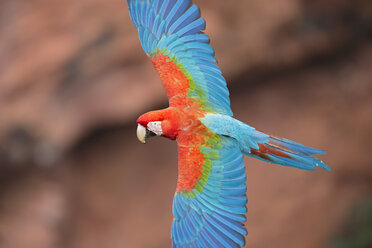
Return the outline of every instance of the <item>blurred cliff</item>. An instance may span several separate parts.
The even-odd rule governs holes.
[[[0,247],[12,248],[87,247],[169,247],[172,199],[176,183],[177,165],[177,148],[174,142],[158,138],[150,141],[146,146],[140,145],[135,136],[135,120],[142,112],[166,106],[167,101],[158,77],[140,47],[136,31],[130,22],[125,1],[119,0],[64,1],[52,0],[0,1]],[[370,151],[372,135],[372,2],[368,0],[231,0],[194,1],[201,7],[216,54],[231,91],[232,108],[238,118],[262,130],[315,147],[326,149],[328,154],[321,158],[333,168],[330,173],[318,170],[310,173],[246,159],[248,182],[248,247],[278,247],[372,247],[371,235],[372,195],[372,155]]]

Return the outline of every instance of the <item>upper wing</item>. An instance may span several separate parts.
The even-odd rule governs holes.
[[[247,210],[246,185],[245,167],[240,149],[235,139],[224,136],[219,136],[214,133],[209,131],[206,135],[201,135],[185,131],[179,134],[178,140],[179,150],[179,172],[177,190],[173,202],[173,213],[175,218],[172,224],[172,231],[171,229],[173,247],[202,247],[206,248],[227,247],[239,247],[244,246],[247,232],[244,226],[246,219],[245,215]]]
[[[172,98],[176,96],[183,98],[192,98],[193,102],[199,103],[199,107],[208,112],[225,114],[232,116],[232,112],[230,106],[229,94],[224,77],[216,64],[213,48],[209,44],[209,37],[202,33],[206,25],[204,19],[200,17],[200,9],[195,5],[191,5],[191,0],[127,0],[130,14],[133,23],[139,30],[139,37],[143,48],[147,55],[151,56],[152,61],[160,76],[165,89],[172,105]]]

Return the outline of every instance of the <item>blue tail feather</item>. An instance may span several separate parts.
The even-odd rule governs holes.
[[[287,139],[269,136],[269,141],[264,143],[259,144],[259,149],[251,149],[251,153],[247,155],[269,162],[282,165],[287,166],[308,170],[314,170],[317,166],[330,172],[330,167],[323,162],[319,159],[311,156],[317,154],[325,154],[325,151],[305,146],[301,144]],[[257,131],[256,131],[258,133],[262,133]]]
[[[208,127],[212,131],[218,134],[228,136],[233,138],[239,143],[241,151],[244,154],[267,162],[308,170],[314,170],[316,166],[329,171],[330,167],[317,158],[316,158],[311,155],[325,154],[325,151],[305,146],[299,143],[290,140],[269,135],[259,131],[248,125],[229,116],[218,114],[208,114],[201,119],[202,123]],[[235,178],[235,169],[228,173],[232,173],[232,178]]]

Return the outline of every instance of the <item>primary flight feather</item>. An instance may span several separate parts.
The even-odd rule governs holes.
[[[189,0],[127,0],[131,19],[138,31],[142,48],[151,60],[160,77],[169,99],[169,107],[162,110],[148,112],[138,118],[137,137],[144,144],[146,138],[152,136],[163,136],[178,141],[178,178],[176,191],[173,202],[173,211],[174,219],[171,229],[172,246],[181,248],[192,247],[241,247],[245,245],[245,237],[247,233],[245,226],[247,207],[245,166],[243,162],[243,154],[273,163],[312,171],[316,166],[328,170],[328,166],[312,155],[325,153],[321,150],[310,148],[289,140],[267,135],[246,124],[234,119],[230,106],[229,92],[214,55],[214,50],[209,44],[209,37],[202,32],[205,28],[205,22],[200,13],[200,9]]]

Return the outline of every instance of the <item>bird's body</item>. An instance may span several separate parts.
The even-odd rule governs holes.
[[[172,243],[173,247],[244,247],[247,232],[244,226],[247,207],[245,166],[243,162],[243,155],[251,156],[268,162],[310,170],[317,166],[326,169],[330,169],[324,163],[311,155],[324,153],[323,151],[307,147],[297,143],[265,134],[248,125],[233,118],[226,82],[220,70],[215,63],[214,52],[209,43],[209,37],[201,32],[205,27],[205,22],[200,16],[199,8],[195,5],[191,5],[191,0],[127,0],[132,21],[139,30],[140,41],[144,50],[150,58],[160,77],[169,99],[169,108],[148,112],[138,118],[137,137],[144,143],[146,137],[153,135],[166,137],[178,141],[178,181],[173,203]]]

